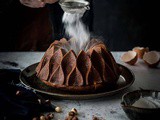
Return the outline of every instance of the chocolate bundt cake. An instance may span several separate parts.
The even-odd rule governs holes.
[[[120,73],[119,67],[118,66],[112,55],[106,47],[104,43],[101,41],[94,39],[93,39],[86,44],[85,45],[84,49],[77,52],[76,52],[72,49],[70,47],[72,43],[72,39],[71,39],[67,41],[67,40],[63,38],[59,41],[54,41],[47,50],[44,55],[37,67],[36,70],[37,76],[41,81],[50,86],[57,89],[62,90],[73,92],[81,93],[85,92],[86,93],[98,91],[103,89],[107,89],[110,88],[115,85],[119,77]]]

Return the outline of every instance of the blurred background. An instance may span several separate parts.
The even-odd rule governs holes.
[[[88,14],[89,16],[86,21],[88,22],[90,30],[94,35],[103,39],[107,45],[110,50],[115,51],[122,51],[129,50],[136,46],[148,47],[152,50],[160,50],[158,42],[160,38],[159,35],[159,28],[158,24],[159,22],[158,17],[159,19],[159,8],[158,4],[154,1],[142,0],[91,0],[91,9]],[[53,35],[55,34],[54,27],[62,23],[58,23],[62,19],[58,16],[64,13],[59,7],[57,3],[53,5],[47,6],[43,8],[30,8],[20,4],[19,0],[0,0],[0,51],[45,51],[53,41]],[[54,20],[58,22],[52,25],[49,19],[54,16]],[[51,9],[54,9],[54,12],[51,12]]]

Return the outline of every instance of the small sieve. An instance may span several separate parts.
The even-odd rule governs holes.
[[[71,13],[77,13],[84,14],[86,10],[89,10],[90,9],[89,4],[89,2],[85,0],[60,0],[59,3],[64,12]]]

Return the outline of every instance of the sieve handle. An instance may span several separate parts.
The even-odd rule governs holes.
[[[90,10],[90,7],[88,6],[83,7],[87,10]]]

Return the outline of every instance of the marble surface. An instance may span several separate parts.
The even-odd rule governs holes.
[[[119,93],[112,96],[108,96],[96,99],[90,100],[53,100],[52,102],[54,105],[62,107],[63,112],[61,113],[55,113],[55,120],[64,120],[64,119],[67,115],[67,114],[72,108],[76,108],[78,110],[79,114],[78,116],[79,120],[92,120],[93,116],[95,116],[101,119],[102,120],[128,120],[128,118],[120,106],[121,100],[122,95],[127,92],[130,91],[136,90],[140,88],[147,89],[151,89],[160,90],[160,65],[156,68],[149,68],[142,60],[138,60],[136,64],[134,66],[128,65],[122,62],[120,59],[121,55],[125,52],[112,52],[113,55],[117,62],[127,67],[134,73],[135,77],[135,81],[132,86],[131,86],[126,90],[119,92]],[[45,52],[1,52],[0,55],[0,69],[20,69],[22,70],[28,66],[37,62],[41,59],[44,53]]]

